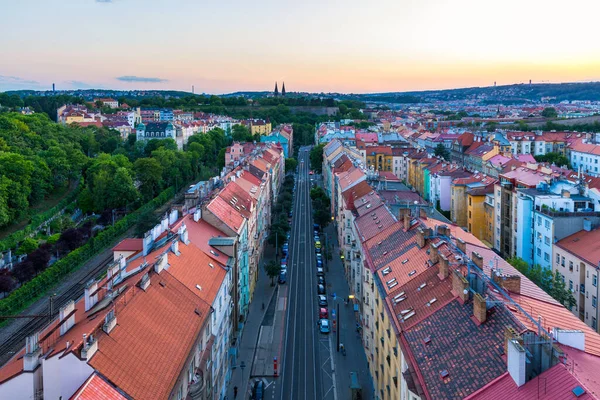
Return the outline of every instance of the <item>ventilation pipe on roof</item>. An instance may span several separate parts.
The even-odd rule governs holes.
[[[83,346],[81,352],[81,359],[86,360],[90,360],[96,352],[98,349],[98,342],[97,338],[96,338],[91,335],[86,340],[86,336],[84,333],[83,338]]]

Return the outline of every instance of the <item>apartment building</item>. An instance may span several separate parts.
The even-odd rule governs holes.
[[[566,355],[568,366],[587,360],[593,365],[600,365],[600,337],[563,307],[475,237],[454,225],[449,227],[414,210],[400,208],[398,217],[387,219],[384,209],[388,208],[375,190],[362,197],[343,196],[336,207],[344,208],[341,233],[340,242],[349,241],[352,272],[362,267],[360,290],[356,292],[362,326],[362,338],[377,399],[430,399],[463,398],[486,399],[503,392],[508,398],[525,399],[530,391],[535,392],[540,382],[559,378],[565,383],[551,382],[553,392],[563,396],[580,386],[585,393],[594,393],[596,385],[591,373],[565,368],[562,357]],[[494,194],[486,194],[484,202],[494,211]],[[447,341],[448,337],[469,338],[453,345]],[[543,363],[532,363],[534,355],[544,353]],[[354,262],[354,254],[360,254],[360,261]],[[350,286],[359,285],[349,277]],[[355,208],[346,207],[353,199]],[[536,309],[533,317],[527,310]],[[483,218],[491,226],[490,217]]]
[[[600,255],[597,244],[600,239],[600,230],[597,229],[598,223],[593,224],[589,219],[585,224],[583,229],[556,242],[553,247],[553,257],[552,270],[560,272],[568,289],[572,291],[576,301],[576,306],[571,310],[573,314],[597,332],[599,332],[598,321],[600,317],[598,309],[598,300],[600,293],[598,286]]]

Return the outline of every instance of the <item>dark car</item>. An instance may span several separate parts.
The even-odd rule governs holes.
[[[317,266],[318,268],[322,268],[323,264],[322,260],[321,259],[317,259]]]
[[[325,294],[326,292],[325,286],[323,284],[319,284],[318,287],[318,294]]]
[[[325,280],[323,276],[318,276],[317,279],[318,279],[318,283],[319,285],[323,285],[324,287],[325,283]]]
[[[281,271],[281,272],[278,279],[278,283],[281,284],[285,284],[287,280],[287,272],[285,271]]]
[[[260,380],[255,382],[253,387],[252,394],[252,399],[255,400],[261,400],[263,399],[264,391],[264,384],[262,380]]]
[[[318,298],[318,302],[319,306],[324,307],[326,307],[328,305],[326,296],[324,295],[319,295]]]
[[[314,223],[313,226],[314,231],[319,232],[320,230],[319,224]]]

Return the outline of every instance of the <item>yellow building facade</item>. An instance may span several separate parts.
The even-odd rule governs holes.
[[[484,207],[486,196],[485,189],[476,189],[467,191],[467,230],[480,240],[485,240],[487,231],[486,216],[486,211]]]

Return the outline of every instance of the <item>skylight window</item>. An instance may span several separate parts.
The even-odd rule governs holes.
[[[416,272],[418,271],[414,270],[408,273],[409,278],[410,277],[416,274]]]
[[[385,268],[382,272],[382,273],[384,276],[390,273],[391,272],[391,268],[389,267]]]
[[[417,290],[419,291],[423,289],[425,286],[426,288],[426,285],[428,284],[424,283],[422,284],[421,284]]]

